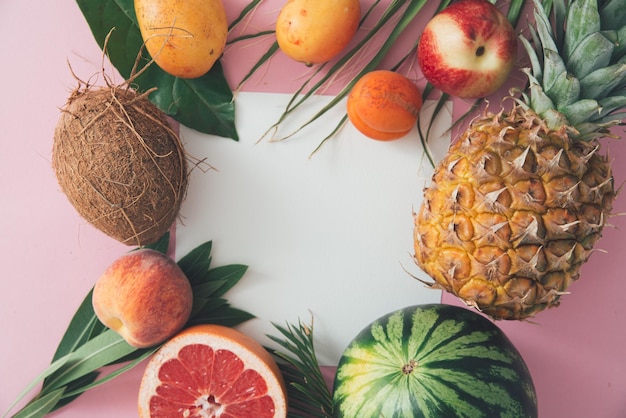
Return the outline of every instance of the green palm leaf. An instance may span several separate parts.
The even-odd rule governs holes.
[[[18,411],[16,417],[39,418],[69,403],[85,391],[106,383],[123,373],[133,368],[154,353],[160,346],[143,349],[137,349],[129,345],[117,334],[100,323],[93,310],[90,291],[83,300],[70,322],[57,348],[50,365],[35,378],[9,407],[2,417],[6,417],[17,404],[32,391],[37,384],[43,382],[38,394]],[[241,265],[229,265],[210,268],[212,241],[200,244],[177,262],[192,284],[194,296],[192,315],[186,326],[203,323],[215,323],[227,326],[235,326],[252,318],[252,314],[232,306],[222,296],[239,282],[248,267]],[[166,253],[168,248],[169,234],[165,234],[158,242],[147,247]],[[104,366],[119,366],[104,377],[99,377],[99,371]]]
[[[320,65],[301,85],[293,95],[280,116],[260,138],[265,138],[270,134],[272,140],[279,141],[292,138],[304,129],[317,121],[329,111],[340,104],[360,77],[373,70],[378,69],[408,28],[413,25],[426,3],[426,0],[392,0],[356,45],[347,51],[334,62]],[[363,53],[372,42],[379,42],[376,36],[384,29],[390,29],[390,32],[380,45],[376,45],[376,53],[365,62],[348,80],[334,97],[310,116],[307,120],[291,131],[283,134],[278,134],[279,130],[292,115],[314,95],[320,93],[330,80],[336,79],[338,74],[347,70],[354,70],[351,66],[357,56]],[[450,99],[446,94],[439,94],[433,115],[427,121],[418,121],[418,129],[423,145],[427,143],[430,131],[445,102]],[[507,16],[515,26],[518,21],[526,0],[512,0],[509,5]],[[253,67],[239,87],[278,51],[278,46],[275,42]],[[322,140],[312,153],[317,152],[323,144],[332,138],[347,121],[345,114]],[[390,69],[398,71],[402,64],[414,56],[417,43],[417,39],[411,50],[396,62],[390,65]],[[381,4],[377,0],[364,14],[361,23],[361,28],[374,9]],[[451,0],[440,0],[436,12],[450,5]],[[434,92],[431,85],[427,85],[424,94],[424,99]],[[475,104],[467,114],[477,109]],[[425,148],[427,155],[431,158],[427,148]],[[422,128],[422,122],[427,126]]]

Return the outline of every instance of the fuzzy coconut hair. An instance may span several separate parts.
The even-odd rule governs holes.
[[[108,80],[105,87],[93,87],[79,80],[79,85],[71,94],[61,111],[61,115],[55,130],[52,160],[58,183],[70,202],[82,217],[101,231],[127,245],[147,245],[155,242],[171,228],[178,215],[187,190],[188,172],[184,148],[178,135],[171,127],[165,114],[148,99],[149,92],[141,94],[130,88],[128,82],[118,86],[111,85]]]

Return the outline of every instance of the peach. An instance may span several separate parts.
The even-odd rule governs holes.
[[[481,98],[494,93],[505,83],[515,65],[517,49],[517,34],[506,16],[490,2],[485,0],[463,0],[452,4],[431,19],[425,27],[418,44],[418,64],[424,76],[429,82],[442,91],[457,97],[474,99]]]
[[[114,261],[105,271],[95,284],[92,296],[92,304],[96,315],[103,324],[120,334],[130,345],[139,348],[154,346],[168,339],[181,330],[190,317],[193,301],[192,289],[188,279],[178,265],[167,255],[151,249],[139,249],[126,254]]]

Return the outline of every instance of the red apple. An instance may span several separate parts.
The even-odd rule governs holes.
[[[453,96],[464,98],[482,98],[495,92],[504,84],[514,66],[517,49],[517,41],[515,31],[505,15],[487,0],[462,0],[451,5],[433,17],[427,24],[421,36],[418,47],[418,63],[426,79],[437,88]]]

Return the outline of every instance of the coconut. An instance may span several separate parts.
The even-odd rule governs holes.
[[[178,216],[187,189],[188,173],[184,149],[179,137],[169,124],[166,115],[147,99],[147,93],[140,94],[127,86],[115,86],[93,87],[82,83],[73,91],[64,107],[54,133],[53,166],[60,187],[76,210],[84,219],[104,233],[127,245],[147,245],[156,242],[170,229]]]

